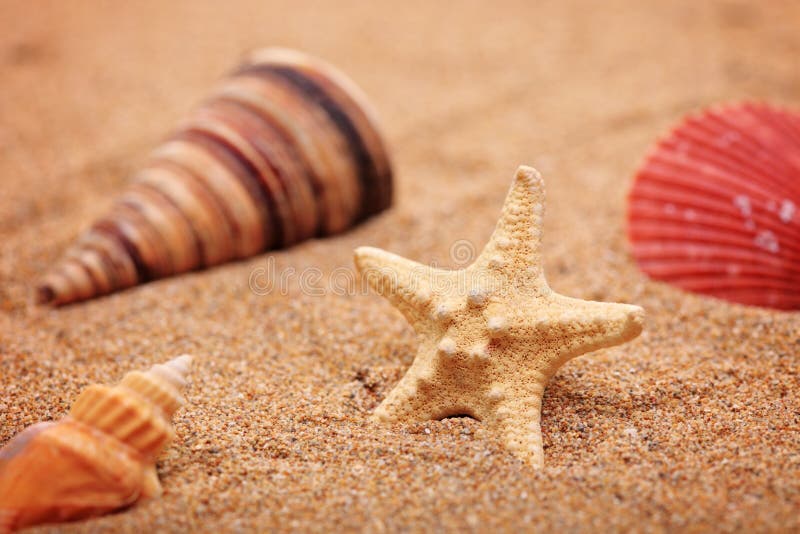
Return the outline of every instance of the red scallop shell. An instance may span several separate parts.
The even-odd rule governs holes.
[[[696,115],[689,116],[654,147],[637,173],[629,195],[628,234],[637,263],[651,278],[668,282],[683,289],[743,304],[782,309],[800,309],[800,113],[760,103],[743,103],[708,109]]]

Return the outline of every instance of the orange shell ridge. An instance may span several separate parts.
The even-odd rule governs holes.
[[[65,253],[62,259],[46,272],[36,287],[36,301],[55,305],[68,304],[115,292],[144,282],[249,257],[267,250],[287,247],[304,240],[339,233],[388,208],[392,200],[392,170],[388,150],[374,113],[361,90],[335,67],[297,51],[273,48],[254,51],[207,98],[179,124],[173,134],[153,151],[147,163],[135,175],[133,182],[116,200],[110,212],[93,223]]]
[[[652,149],[637,173],[628,198],[628,235],[636,263],[651,278],[667,282],[683,289],[743,304],[789,310],[800,309],[800,113],[758,103],[741,103],[711,108],[687,117]]]
[[[184,386],[191,358],[184,355],[146,371],[128,373],[117,386],[92,385],[85,389],[76,400],[67,416],[57,422],[46,422],[31,426],[10,440],[0,451],[0,533],[40,523],[76,520],[104,514],[130,505],[142,498],[160,496],[161,488],[155,468],[156,458],[174,435],[171,422],[172,414],[184,403],[179,390]]]

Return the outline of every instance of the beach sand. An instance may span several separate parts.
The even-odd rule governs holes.
[[[574,2],[366,3],[349,1],[319,3],[273,2],[80,2],[4,2],[1,6],[0,65],[0,444],[30,424],[63,416],[81,389],[94,382],[116,382],[126,373],[186,352],[196,355],[186,406],[176,414],[177,437],[157,464],[165,494],[121,513],[41,531],[152,532],[275,530],[330,531],[507,530],[785,530],[800,528],[800,322],[797,314],[742,307],[692,295],[646,279],[632,263],[625,237],[625,196],[634,171],[653,141],[684,114],[709,104],[751,97],[797,106],[800,95],[800,5],[794,2]],[[151,283],[108,297],[56,310],[31,305],[32,284],[86,225],[102,212],[147,153],[247,50],[268,45],[297,47],[337,64],[367,92],[381,117],[396,167],[396,202],[391,210],[346,234],[213,269]],[[524,162],[541,170],[548,189],[544,244],[546,274],[555,291],[580,298],[636,303],[647,309],[646,331],[631,343],[580,357],[561,368],[545,393],[542,424],[547,467],[535,472],[520,462],[474,419],[458,418],[409,425],[377,426],[366,417],[408,368],[417,347],[412,329],[384,299],[362,292],[336,289],[353,276],[352,248],[375,245],[426,263],[459,268],[472,248],[479,251],[489,236],[516,167]],[[285,289],[251,288],[250,279],[271,270],[288,279]]]

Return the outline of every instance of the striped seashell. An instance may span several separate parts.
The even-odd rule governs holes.
[[[0,532],[8,532],[18,528],[42,523],[75,520],[99,515],[131,505],[140,499],[158,496],[162,492],[155,467],[157,457],[174,436],[171,421],[172,415],[185,402],[180,394],[192,358],[184,355],[163,364],[156,365],[146,372],[130,372],[117,386],[92,385],[85,389],[74,403],[68,415],[57,422],[46,422],[31,426],[10,440],[0,451]]]
[[[253,52],[205,101],[180,123],[176,131],[157,148],[127,189],[116,201],[111,210],[85,232],[37,286],[37,302],[59,305],[103,295],[147,281],[248,257],[267,250],[289,246],[310,238],[338,233],[389,207],[392,199],[392,171],[387,151],[368,101],[352,82],[332,66],[295,51],[274,48]]]
[[[638,172],[629,196],[628,231],[637,263],[651,278],[668,282],[684,289],[743,304],[782,309],[800,309],[800,136],[800,113],[777,108],[766,104],[742,103],[709,109],[687,118],[655,146]]]

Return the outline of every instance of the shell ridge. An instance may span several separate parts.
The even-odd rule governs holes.
[[[217,134],[199,126],[187,126],[173,136],[172,140],[180,144],[182,156],[179,158],[174,155],[168,159],[181,166],[206,184],[208,190],[217,198],[231,225],[235,247],[235,257],[243,257],[259,251],[268,244],[266,236],[277,232],[283,225],[279,219],[271,217],[269,225],[263,217],[273,215],[269,208],[265,208],[266,198],[262,198],[259,173],[232,143]]]
[[[284,221],[292,219],[285,214],[278,216],[280,201],[274,201],[275,189],[268,169],[257,160],[261,157],[252,153],[258,151],[249,142],[247,134],[240,130],[235,121],[226,121],[222,113],[213,113],[212,105],[224,102],[220,100],[210,103],[205,110],[209,117],[201,123],[191,122],[186,126],[186,132],[190,135],[196,135],[206,138],[206,143],[216,147],[208,146],[209,150],[219,151],[219,157],[224,159],[224,164],[229,165],[234,173],[242,178],[248,189],[256,207],[260,212],[263,238],[262,248],[275,245],[286,241]],[[285,192],[278,198],[286,198]],[[228,116],[234,113],[228,110]]]

